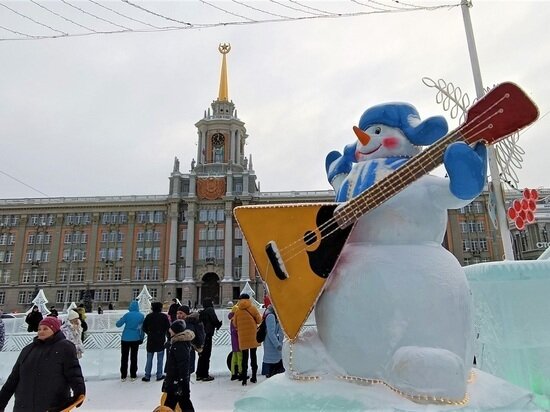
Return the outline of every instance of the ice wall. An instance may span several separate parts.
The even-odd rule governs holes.
[[[543,259],[534,261],[509,261],[484,263],[465,267],[474,299],[476,328],[479,334],[476,347],[477,366],[481,369],[532,391],[538,395],[538,403],[542,406],[550,406],[550,260]]]

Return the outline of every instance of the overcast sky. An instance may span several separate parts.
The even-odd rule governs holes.
[[[311,190],[330,189],[325,177],[324,160],[327,153],[355,140],[352,128],[368,106],[389,101],[405,101],[415,105],[423,118],[446,113],[435,101],[435,91],[422,83],[423,76],[450,81],[474,98],[475,90],[460,6],[431,10],[371,14],[347,18],[333,18],[145,33],[99,34],[55,39],[0,41],[0,198],[152,194],[168,194],[168,179],[176,155],[180,160],[182,173],[189,170],[191,159],[197,157],[195,124],[217,97],[221,62],[218,43],[230,42],[233,50],[228,54],[229,94],[249,135],[245,153],[251,158],[263,191]],[[490,1],[476,0],[470,10],[484,86],[507,81],[516,82],[537,102],[542,116],[550,110],[550,33],[549,29],[550,1]],[[548,160],[550,114],[523,133],[519,142],[525,153],[518,187],[550,187]],[[240,20],[199,1],[179,2],[134,2],[158,13],[191,22],[216,22]],[[340,12],[369,10],[363,4],[400,4],[389,0],[321,2],[303,0],[299,3],[318,10]],[[24,33],[52,33],[2,6],[0,10],[0,26]],[[36,17],[38,7],[29,1],[2,2],[23,14]],[[250,17],[253,9],[240,7],[236,1],[209,2]],[[129,5],[119,1],[99,2],[129,15]],[[242,1],[257,8],[275,11],[275,2]],[[40,3],[74,18],[58,0]],[[410,0],[406,4],[431,5],[458,3]],[[69,2],[82,8],[98,7],[89,1]],[[0,28],[0,39],[18,37]],[[10,178],[7,174],[39,190],[42,194]],[[155,16],[142,14],[143,21],[152,22]],[[451,128],[458,123],[448,117]],[[73,26],[69,33],[79,33]]]

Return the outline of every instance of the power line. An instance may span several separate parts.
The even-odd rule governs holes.
[[[51,197],[49,195],[31,186],[20,180],[1,170],[0,169],[0,173],[8,177],[25,186],[47,197]]]

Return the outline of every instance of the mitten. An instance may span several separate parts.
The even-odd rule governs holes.
[[[339,186],[340,181],[351,171],[352,165],[355,161],[355,153],[356,143],[352,143],[345,146],[343,156],[337,151],[332,151],[326,156],[325,165],[328,181],[334,187],[335,185]]]
[[[460,199],[467,200],[472,199],[479,195],[483,189],[486,181],[487,163],[487,149],[483,143],[479,143],[473,148],[463,142],[455,142],[447,147],[444,154],[444,164],[450,180],[450,190],[453,195]]]

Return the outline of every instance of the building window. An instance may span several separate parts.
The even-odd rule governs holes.
[[[155,301],[156,301],[158,297],[158,289],[156,288],[152,288],[148,290],[154,302]]]
[[[488,243],[486,239],[480,239],[479,242],[479,249],[482,251],[488,251]]]
[[[0,269],[0,283],[3,284],[9,284],[11,275],[11,269],[6,269],[8,270],[2,269]]]
[[[182,241],[186,241],[187,239],[187,228],[184,228],[183,230],[182,228],[180,240]]]
[[[236,245],[234,248],[235,252],[234,256],[235,258],[242,257],[242,246],[240,245]]]
[[[224,246],[217,246],[216,249],[216,258],[219,259],[224,259]]]
[[[206,209],[203,209],[199,210],[199,220],[200,222],[204,222],[208,220],[208,211]]]
[[[470,259],[469,258],[465,258],[463,259],[464,265],[465,266],[467,266],[471,264],[470,261]]]
[[[222,228],[217,228],[216,231],[216,240],[223,240],[224,238],[224,229]]]
[[[181,258],[185,258],[186,256],[186,248],[187,247],[183,246],[181,247],[180,248],[180,255],[179,257]]]
[[[5,303],[5,291],[0,291],[0,305],[4,305]]]
[[[209,228],[207,232],[207,239],[210,240],[215,240],[215,237],[216,229],[212,228]]]
[[[199,240],[206,240],[206,236],[207,230],[206,228],[200,228],[199,231]]]
[[[470,251],[470,241],[468,240],[462,240],[462,247],[463,251]]]
[[[225,210],[223,209],[218,209],[216,212],[216,219],[218,222],[223,221],[224,221],[225,217]]]
[[[29,291],[20,291],[18,295],[18,304],[22,305],[26,305],[32,303],[33,296],[33,292]]]
[[[201,260],[205,260],[206,258],[206,247],[202,246],[201,245],[198,249],[198,259]]]

